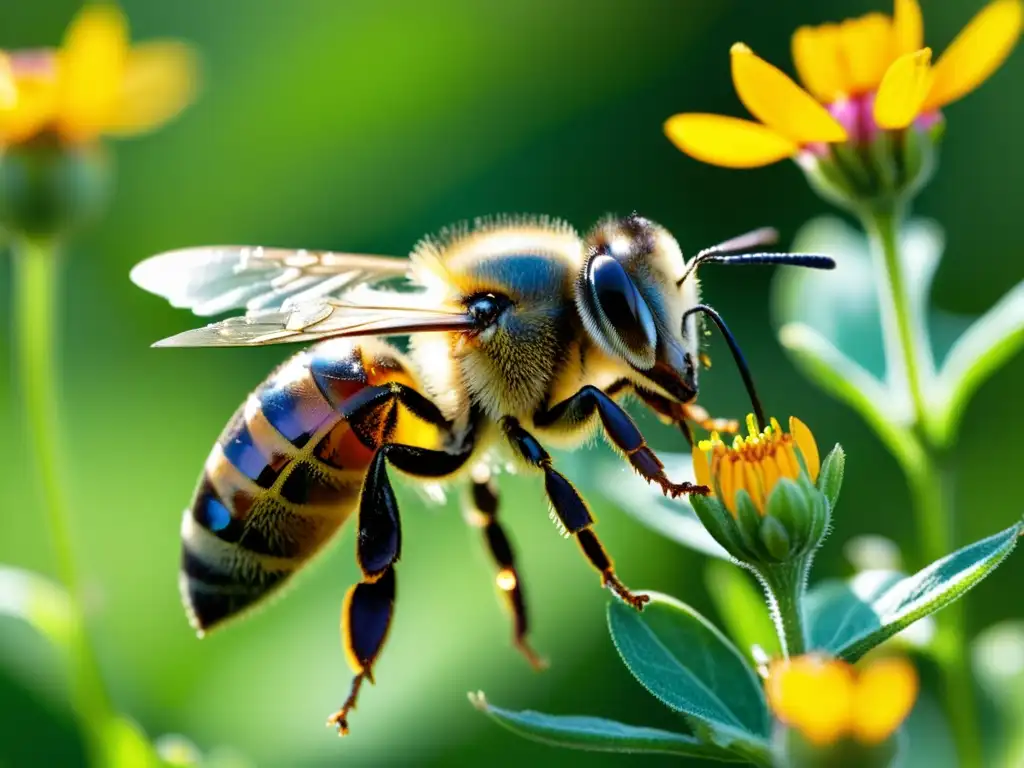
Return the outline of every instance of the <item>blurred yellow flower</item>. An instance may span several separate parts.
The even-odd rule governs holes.
[[[766,692],[770,708],[781,722],[797,730],[809,741],[820,746],[828,745],[848,736],[867,745],[880,743],[892,735],[909,714],[917,697],[918,681],[915,669],[907,660],[900,658],[880,659],[859,670],[843,661],[814,655],[805,655],[785,660],[778,660],[771,665],[766,683]]]
[[[69,144],[87,144],[102,135],[129,135],[153,129],[175,116],[191,101],[195,90],[197,66],[194,52],[182,42],[156,41],[130,46],[127,19],[115,5],[93,4],[86,6],[69,25],[61,48],[11,52],[6,73],[0,69],[0,145],[23,143],[43,134],[53,134]]]
[[[689,113],[672,116],[664,125],[667,136],[679,148],[697,159],[720,166],[742,168],[766,165],[832,143],[870,141],[879,130],[901,130],[920,119],[925,126],[939,119],[939,110],[978,87],[1005,61],[1020,36],[1024,11],[1021,0],[994,0],[969,22],[933,67],[930,49],[923,47],[923,20],[917,0],[895,0],[894,17],[874,13],[840,23],[798,29],[792,39],[792,54],[803,88],[780,70],[755,55],[746,45],[737,42],[731,52],[733,82],[741,102],[759,122],[717,115]]]
[[[769,496],[780,478],[797,479],[804,467],[811,482],[816,483],[820,469],[820,458],[813,434],[803,422],[792,416],[789,421],[789,432],[784,432],[776,419],[772,418],[769,426],[760,432],[752,415],[747,415],[748,436],[735,436],[729,447],[724,443],[717,432],[713,433],[710,440],[701,441],[692,454],[696,483],[709,487],[731,513],[736,514],[736,495],[741,488],[748,493],[759,511],[763,514]]]

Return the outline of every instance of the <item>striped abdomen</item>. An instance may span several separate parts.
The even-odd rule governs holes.
[[[398,422],[392,438],[435,448],[437,431],[426,429],[405,412],[387,413],[398,405],[385,405],[353,425],[338,415],[339,405],[364,388],[396,381],[413,386],[417,384],[396,350],[377,340],[328,340],[292,357],[274,373],[239,408],[210,453],[192,503],[183,519],[182,593],[192,624],[199,630],[206,630],[258,602],[313,556],[329,540],[356,507],[366,469],[387,425]]]

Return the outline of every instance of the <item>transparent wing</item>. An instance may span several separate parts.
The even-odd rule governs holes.
[[[367,305],[334,300],[318,300],[299,304],[294,302],[289,308],[251,312],[243,316],[233,317],[159,341],[153,346],[196,347],[219,346],[252,346],[296,342],[306,342],[329,337],[405,335],[426,332],[470,330],[473,326],[468,315],[461,309],[450,310],[413,306]],[[389,294],[394,297],[409,298],[400,294]]]
[[[410,260],[396,257],[243,246],[207,246],[173,251],[154,256],[136,265],[130,273],[131,280],[143,289],[167,299],[175,307],[189,309],[198,316],[209,316],[240,309],[253,312],[303,305],[330,297],[340,297],[358,287],[387,286],[393,290],[416,290],[408,278]]]

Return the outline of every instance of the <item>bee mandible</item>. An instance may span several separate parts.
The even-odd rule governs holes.
[[[703,315],[719,325],[738,364],[759,420],[764,416],[740,350],[719,315],[700,301],[697,267],[705,263],[780,264],[831,269],[832,259],[815,254],[745,253],[774,241],[775,231],[763,228],[702,251],[688,262],[668,230],[637,214],[604,220],[582,238],[569,224],[550,218],[510,217],[481,220],[423,239],[407,258],[252,247],[199,247],[159,254],[137,265],[130,275],[137,285],[203,317],[243,309],[246,313],[165,339],[155,346],[240,346],[316,342],[281,365],[245,400],[213,446],[182,524],[181,593],[192,624],[202,634],[267,598],[322,549],[351,514],[357,514],[356,555],[363,579],[347,591],[342,610],[342,640],[354,677],[349,696],[329,721],[344,735],[362,683],[371,680],[394,613],[396,570],[402,547],[400,515],[390,477],[393,471],[427,482],[457,478],[466,481],[467,518],[479,528],[497,568],[496,582],[512,613],[514,643],[535,667],[542,663],[528,642],[527,609],[512,547],[499,518],[499,497],[490,470],[493,452],[505,443],[522,466],[541,475],[554,516],[612,592],[639,610],[648,598],[625,587],[597,535],[589,507],[544,446],[575,446],[598,429],[636,472],[671,496],[708,492],[708,488],[671,480],[620,401],[630,394],[690,437],[690,423],[706,429],[728,427],[696,406]],[[381,339],[390,336],[409,336],[407,355]]]

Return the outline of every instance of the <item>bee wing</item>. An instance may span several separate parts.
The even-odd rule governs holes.
[[[262,310],[223,320],[200,328],[186,331],[158,342],[153,346],[192,347],[223,346],[253,346],[282,343],[313,341],[330,337],[407,335],[413,333],[468,330],[474,327],[468,315],[461,309],[442,309],[412,306],[407,300],[405,306],[356,304],[337,300],[314,300],[275,310]],[[410,299],[409,295],[389,294],[399,299]]]
[[[133,282],[145,290],[168,299],[172,306],[189,309],[198,316],[209,316],[240,309],[252,312],[290,307],[333,296],[340,297],[356,288],[385,284],[395,290],[415,288],[408,277],[410,262],[406,259],[382,256],[243,246],[210,246],[178,250],[156,255],[136,265],[129,274]]]

